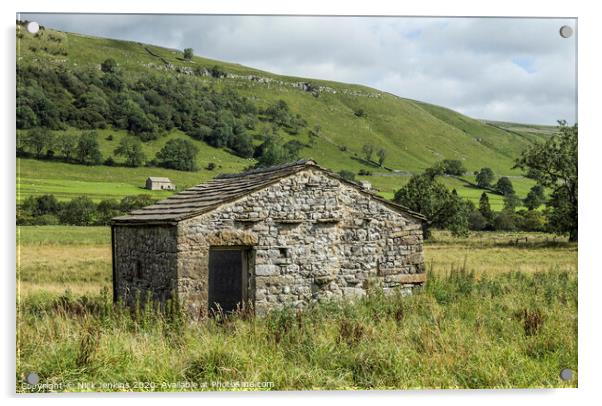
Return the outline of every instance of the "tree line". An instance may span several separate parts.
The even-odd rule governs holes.
[[[98,135],[96,131],[83,131],[79,133],[63,133],[56,135],[46,128],[36,128],[26,132],[19,132],[17,138],[17,156],[44,159],[61,160],[65,162],[87,165],[102,165],[113,166],[117,165],[112,156],[103,157],[98,140]],[[148,160],[143,148],[143,142],[133,136],[125,136],[120,141],[118,145],[113,151],[114,155],[124,157],[124,165],[128,167],[155,166],[186,171],[198,170],[196,160],[198,153],[198,148],[191,141],[183,139],[172,139],[168,141],[152,160]]]
[[[147,194],[126,196],[119,200],[113,199],[106,199],[96,203],[86,196],[79,196],[65,202],[61,202],[52,194],[38,196],[28,196],[17,208],[17,225],[71,225],[82,226],[109,225],[112,218],[149,205],[157,201]]]
[[[516,160],[515,167],[528,171],[530,176],[537,181],[524,199],[518,199],[511,181],[508,177],[500,177],[494,185],[495,176],[491,168],[483,168],[475,173],[477,185],[500,194],[504,197],[504,209],[498,213],[492,211],[487,193],[483,192],[480,198],[478,207],[468,200],[460,198],[455,189],[451,191],[436,177],[450,173],[450,161],[437,164],[418,175],[414,175],[407,184],[396,192],[394,201],[423,214],[429,219],[429,225],[436,228],[450,229],[454,235],[465,235],[470,230],[503,230],[546,231],[569,235],[569,241],[577,241],[578,236],[577,161],[577,147],[578,129],[577,125],[569,126],[564,121],[560,121],[558,134],[541,143],[537,143],[530,147]],[[451,171],[458,175],[463,175],[466,171],[461,168],[457,162],[452,162]],[[546,200],[545,187],[551,191],[550,198]],[[527,209],[516,210],[521,202]],[[545,210],[537,210],[540,206],[545,204]]]

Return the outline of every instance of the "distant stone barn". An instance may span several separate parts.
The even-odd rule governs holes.
[[[145,184],[146,189],[153,190],[175,190],[175,186],[168,177],[148,177]]]
[[[346,180],[311,161],[300,161],[295,163],[233,175],[220,175],[209,182],[188,189],[150,206],[112,220],[113,276],[114,298],[131,303],[137,295],[143,297],[150,292],[155,300],[165,301],[176,296],[194,318],[204,317],[219,308],[227,312],[246,305],[260,315],[271,309],[287,306],[302,308],[313,302],[339,298],[352,298],[364,295],[369,286],[381,286],[387,293],[399,289],[407,293],[415,286],[424,283],[422,216],[381,198],[357,184]]]

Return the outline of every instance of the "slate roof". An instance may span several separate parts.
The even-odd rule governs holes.
[[[170,179],[166,177],[149,177],[148,179],[154,182],[166,182],[171,183]]]
[[[192,187],[156,203],[138,210],[135,210],[124,216],[117,217],[112,219],[112,224],[140,224],[175,223],[213,210],[222,205],[269,186],[288,176],[309,168],[320,170],[342,182],[352,185],[362,192],[390,207],[413,217],[424,221],[425,217],[404,207],[382,198],[369,191],[362,189],[359,184],[344,179],[335,173],[321,167],[311,160],[302,160],[296,162],[262,169],[258,169],[236,174],[225,174],[219,175],[209,182]]]

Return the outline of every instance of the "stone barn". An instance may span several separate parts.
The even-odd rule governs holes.
[[[227,311],[248,306],[258,314],[285,306],[304,307],[311,302],[363,296],[369,286],[381,286],[387,293],[399,289],[406,293],[425,281],[422,228],[425,219],[420,215],[382,198],[311,161],[300,162],[238,174],[220,175],[209,182],[188,189],[150,206],[112,220],[113,278],[114,298],[131,303],[136,296],[151,293],[154,299],[162,302],[175,296],[195,318],[204,317],[217,308]]]
[[[175,190],[175,186],[168,177],[148,177],[145,184],[146,189],[153,190]]]

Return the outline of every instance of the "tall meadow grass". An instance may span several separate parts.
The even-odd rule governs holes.
[[[427,285],[412,296],[385,295],[375,287],[366,297],[354,302],[332,302],[313,305],[301,312],[290,309],[275,311],[264,317],[255,317],[249,312],[213,318],[198,322],[188,321],[176,302],[161,308],[144,298],[132,309],[112,302],[107,289],[96,295],[47,295],[42,292],[28,295],[18,305],[17,390],[21,392],[40,391],[122,390],[141,391],[256,389],[263,390],[457,388],[525,388],[577,386],[577,379],[565,382],[558,377],[562,368],[577,369],[577,273],[557,270],[528,274],[516,272],[476,276],[462,267],[445,272],[431,273]],[[24,383],[26,375],[33,372],[40,376],[40,385],[32,386]]]

